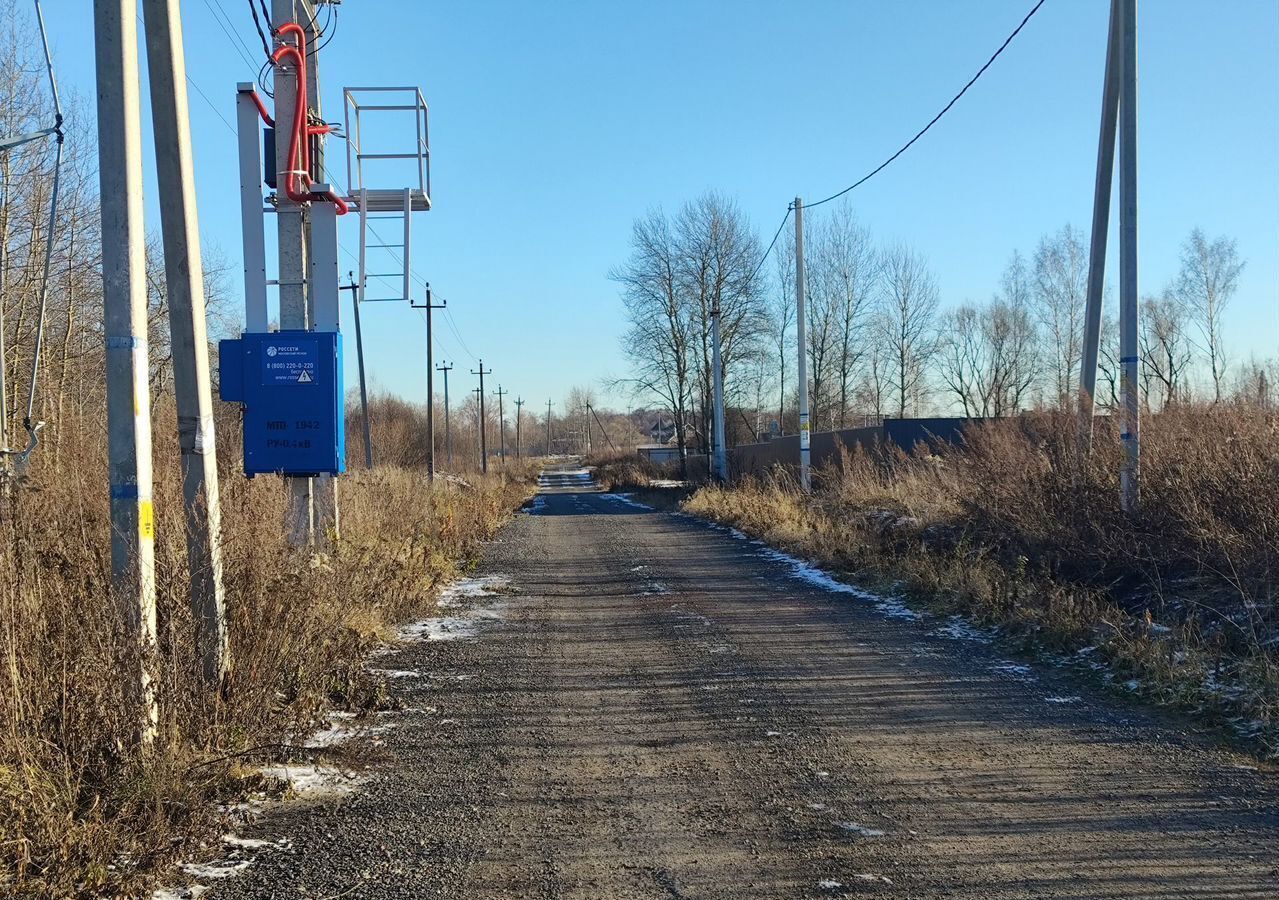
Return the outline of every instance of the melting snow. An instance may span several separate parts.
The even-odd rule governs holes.
[[[991,643],[992,637],[990,633],[976,627],[960,616],[950,616],[946,624],[930,632],[932,635],[955,640],[963,640],[981,643]]]
[[[1007,662],[1003,662],[991,666],[992,670],[1000,674],[1019,679],[1020,680],[1035,680],[1030,666],[1022,664]]]
[[[622,493],[606,493],[601,495],[603,499],[616,501],[635,508],[647,511],[652,511],[653,507],[647,505],[634,500],[630,494]]]
[[[264,767],[259,770],[264,776],[276,778],[286,781],[293,792],[298,795],[343,794],[350,793],[362,779],[353,773],[347,772],[332,768],[308,764],[296,765],[283,764]]]
[[[1080,696],[1050,696],[1044,698],[1045,702],[1064,705],[1077,703],[1081,701]]]
[[[440,594],[438,606],[443,609],[466,608],[457,614],[427,618],[402,627],[396,636],[404,642],[452,640],[476,637],[481,623],[501,619],[505,605],[498,603],[487,605],[465,605],[460,601],[496,596],[511,583],[511,576],[503,574],[494,574],[464,579],[448,586]],[[406,677],[420,673],[383,673],[390,677]]]
[[[867,591],[838,580],[822,569],[812,564],[780,551],[770,548],[757,550],[759,557],[789,566],[791,576],[828,591],[849,594],[874,604],[875,608],[888,617],[915,621],[921,618],[920,614],[910,609],[900,601]],[[748,540],[746,535],[735,531],[734,535],[743,540]]]
[[[866,826],[856,822],[847,821],[837,823],[839,828],[847,832],[857,834],[864,837],[879,837],[884,836],[885,832],[879,829]]]

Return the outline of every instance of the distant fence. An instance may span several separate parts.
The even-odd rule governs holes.
[[[918,444],[936,440],[954,443],[962,440],[963,428],[983,420],[968,418],[886,419],[881,426],[857,428],[811,434],[811,465],[817,468],[838,461],[840,447],[850,449],[859,446],[870,451],[889,444],[911,451]],[[799,467],[799,435],[788,435],[762,443],[736,446],[728,451],[731,474],[735,476],[765,473],[776,466]]]

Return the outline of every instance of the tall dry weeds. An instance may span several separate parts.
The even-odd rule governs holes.
[[[1054,650],[1107,654],[1117,676],[1136,678],[1149,695],[1195,708],[1214,720],[1225,719],[1263,752],[1275,753],[1279,722],[1279,620],[1276,614],[1276,573],[1279,569],[1279,445],[1275,415],[1254,405],[1175,406],[1143,423],[1142,507],[1132,516],[1119,509],[1119,447],[1113,430],[1102,420],[1091,455],[1082,452],[1071,415],[1041,414],[972,428],[963,446],[938,446],[917,454],[852,452],[818,479],[820,489],[810,498],[799,493],[786,473],[725,488],[705,487],[688,502],[689,510],[720,519],[814,557],[869,577],[907,581],[918,594],[948,607],[1004,626]]]
[[[32,897],[99,896],[137,887],[139,874],[168,858],[213,815],[213,802],[243,792],[234,761],[266,757],[315,718],[327,703],[356,709],[376,702],[379,685],[365,674],[360,658],[395,625],[431,606],[434,588],[468,560],[530,491],[526,484],[505,475],[430,485],[419,470],[386,467],[341,480],[343,538],[331,553],[318,557],[289,548],[283,532],[284,494],[278,478],[246,479],[232,470],[234,428],[222,432],[224,568],[234,669],[231,691],[222,700],[209,694],[197,673],[176,456],[157,413],[156,544],[160,726],[154,749],[144,757],[136,751],[121,673],[124,647],[110,589],[109,508],[101,437],[89,420],[61,443],[62,467],[39,471],[0,508],[0,802],[0,893]]]

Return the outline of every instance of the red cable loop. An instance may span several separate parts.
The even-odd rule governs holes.
[[[278,64],[290,57],[295,63],[296,94],[294,116],[290,137],[287,170],[285,174],[285,192],[290,199],[298,203],[319,200],[327,200],[334,203],[338,216],[349,213],[349,206],[331,189],[323,193],[303,190],[310,187],[311,179],[309,174],[311,166],[309,142],[303,136],[332,133],[333,125],[308,126],[305,121],[305,112],[307,108],[307,90],[305,44],[306,39],[304,30],[295,23],[286,23],[277,31],[280,36],[291,32],[297,36],[297,46],[281,45],[272,56],[272,60]],[[295,189],[295,177],[302,186]],[[259,103],[259,108],[265,117],[265,110]]]

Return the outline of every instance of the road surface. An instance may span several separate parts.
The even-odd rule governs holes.
[[[286,808],[243,835],[281,844],[204,896],[216,898],[773,898],[818,897],[988,898],[1273,898],[1279,895],[1279,783],[1273,771],[1186,734],[1176,720],[1133,707],[1081,685],[1068,672],[1015,660],[960,624],[908,619],[900,608],[833,591],[750,542],[691,519],[646,510],[597,492],[582,477],[562,472],[489,546],[478,575],[496,594],[454,600],[481,610],[478,627],[446,621],[434,634],[461,638],[418,642],[370,663],[386,669],[403,711],[382,718],[387,730],[352,741],[336,752],[368,779],[350,796]]]

